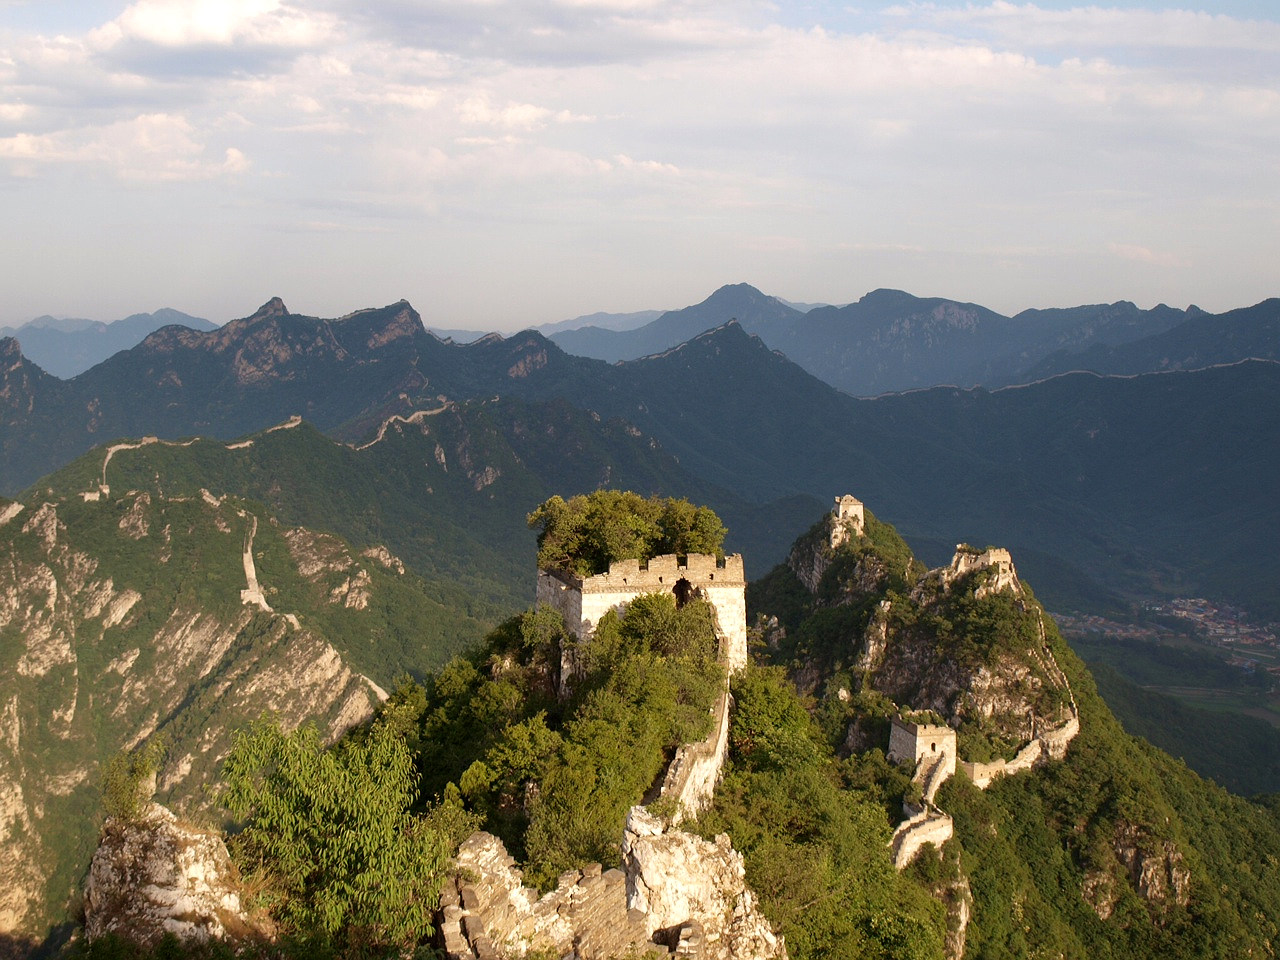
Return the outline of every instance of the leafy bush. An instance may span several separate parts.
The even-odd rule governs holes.
[[[526,612],[493,631],[481,649],[446,666],[428,685],[420,735],[424,793],[447,797],[452,792],[525,863],[525,879],[537,885],[550,886],[564,870],[593,861],[620,864],[619,842],[627,810],[655,784],[678,745],[702,739],[710,730],[711,710],[723,685],[711,605],[697,598],[679,607],[669,594],[634,598],[623,617],[612,611],[601,618],[590,641],[576,648],[578,667],[567,700],[556,696],[560,646],[570,642],[557,615],[545,610]]]
[[[697,829],[707,836],[726,831],[744,857],[748,882],[759,897],[763,912],[786,938],[789,954],[797,960],[813,957],[941,960],[945,927],[942,907],[917,884],[896,874],[889,855],[889,827],[877,793],[841,776],[841,769],[796,694],[777,669],[750,668],[732,684],[736,705],[731,728],[732,760],[712,810],[699,819]]]
[[[643,497],[629,491],[599,490],[587,495],[577,495],[567,501],[554,495],[527,516],[528,526],[538,529],[538,566],[564,569],[584,578],[608,571],[610,562],[629,558],[645,561],[657,555],[700,553],[721,555],[726,530],[717,515],[708,507],[695,507],[686,499]]]
[[[164,741],[157,739],[130,753],[123,751],[114,755],[108,763],[103,780],[103,803],[108,817],[129,821],[137,820],[141,816],[154,788],[154,777],[159,767],[165,751]]]
[[[243,831],[232,841],[233,853],[242,870],[265,884],[267,904],[286,931],[319,949],[330,948],[345,936],[348,945],[409,946],[430,930],[448,853],[443,837],[409,810],[416,793],[411,754],[390,724],[375,724],[364,736],[348,738],[326,751],[313,725],[286,734],[273,722],[263,720],[238,736],[223,769],[227,783],[223,799],[233,814],[246,820]]]

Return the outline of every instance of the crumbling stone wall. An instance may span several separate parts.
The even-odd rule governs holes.
[[[1060,760],[1064,758],[1069,744],[1078,733],[1080,728],[1078,716],[1072,715],[1064,723],[1044,729],[1008,762],[1001,758],[989,763],[979,763],[961,762],[961,767],[972,782],[980,789],[986,789],[992,781],[1001,776],[1009,775],[1043,765],[1051,760]]]
[[[903,870],[927,843],[940,849],[954,834],[954,825],[951,817],[940,809],[930,805],[920,809],[897,827],[891,841],[891,849],[896,869]]]
[[[521,874],[498,837],[477,832],[460,847],[455,880],[444,888],[439,926],[445,951],[450,960],[517,960],[532,951],[547,951],[584,960],[602,960],[630,955],[675,956],[692,960],[783,960],[786,948],[757,910],[754,897],[745,884],[742,858],[723,835],[713,843],[671,828],[668,823],[636,806],[629,815],[623,841],[624,869],[603,870],[598,863],[562,875],[556,889],[541,897],[521,883]]]
[[[1022,590],[1009,551],[1003,548],[995,548],[979,551],[964,544],[958,544],[950,567],[941,569],[944,584],[948,586],[972,571],[983,569],[994,570],[994,576],[975,591],[975,596],[979,598],[1006,590],[1021,594]]]
[[[719,697],[713,710],[713,729],[707,739],[694,744],[685,744],[680,747],[668,768],[660,792],[660,798],[673,801],[672,823],[677,824],[688,818],[694,817],[710,807],[727,758],[732,698],[726,684]]]
[[[835,504],[832,514],[829,542],[831,548],[835,549],[855,536],[865,535],[865,508],[863,503],[851,495],[846,495],[835,497]]]

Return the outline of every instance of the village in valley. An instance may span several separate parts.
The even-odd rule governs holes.
[[[1109,643],[1142,644],[1171,648],[1194,649],[1213,654],[1248,677],[1258,678],[1261,672],[1273,679],[1270,684],[1258,684],[1273,694],[1280,685],[1280,623],[1261,623],[1240,607],[1203,598],[1178,597],[1167,601],[1144,602],[1130,621],[1119,621],[1096,615],[1054,613],[1054,618],[1064,636],[1074,643],[1080,642],[1096,651]],[[1174,695],[1187,696],[1194,687],[1166,690]]]

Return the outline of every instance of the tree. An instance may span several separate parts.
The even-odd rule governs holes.
[[[103,801],[107,816],[121,820],[133,821],[140,818],[148,804],[155,786],[154,779],[166,749],[163,739],[156,739],[131,753],[122,751],[113,756],[108,763],[103,779]]]
[[[722,554],[722,544],[727,531],[716,514],[708,507],[695,507],[686,499],[644,497],[630,491],[598,490],[590,494],[576,496],[567,501],[558,495],[549,499],[527,516],[529,527],[538,529],[538,566],[557,567],[585,577],[608,571],[609,562],[624,559],[650,560],[654,555],[700,553]]]
[[[223,799],[233,814],[245,820],[244,830],[233,840],[233,850],[242,870],[263,882],[273,915],[291,933],[320,947],[342,943],[407,947],[431,932],[430,919],[437,902],[448,852],[444,838],[408,810],[416,795],[414,767],[409,749],[389,724],[376,723],[365,737],[347,739],[326,751],[313,725],[285,734],[274,721],[262,720],[237,737],[223,769],[227,784]]]

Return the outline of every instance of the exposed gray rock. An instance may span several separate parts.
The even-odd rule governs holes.
[[[774,935],[745,882],[742,858],[723,834],[714,843],[669,827],[668,822],[634,806],[629,816],[623,842],[624,869],[603,870],[598,863],[562,875],[556,889],[542,896],[522,884],[521,874],[498,837],[478,832],[462,844],[456,860],[456,878],[443,892],[439,923],[445,954],[453,960],[523,957],[532,950],[589,960],[600,960],[633,954],[720,960],[780,960],[787,955],[782,939]]]
[[[237,873],[219,833],[178,822],[172,811],[152,802],[137,820],[108,819],[91,865],[85,891],[85,933],[90,941],[110,932],[145,947],[152,947],[167,933],[186,941],[237,940],[271,933],[265,922],[251,917],[241,903]]]
[[[666,823],[640,807],[631,808],[622,845],[630,908],[643,912],[647,928],[654,932],[679,928],[690,920],[699,922],[701,943],[697,956],[706,960],[761,960],[786,957],[786,947],[757,908],[755,896],[747,886],[742,855],[734,850],[728,836],[721,833],[713,843],[681,830],[668,829]]]

